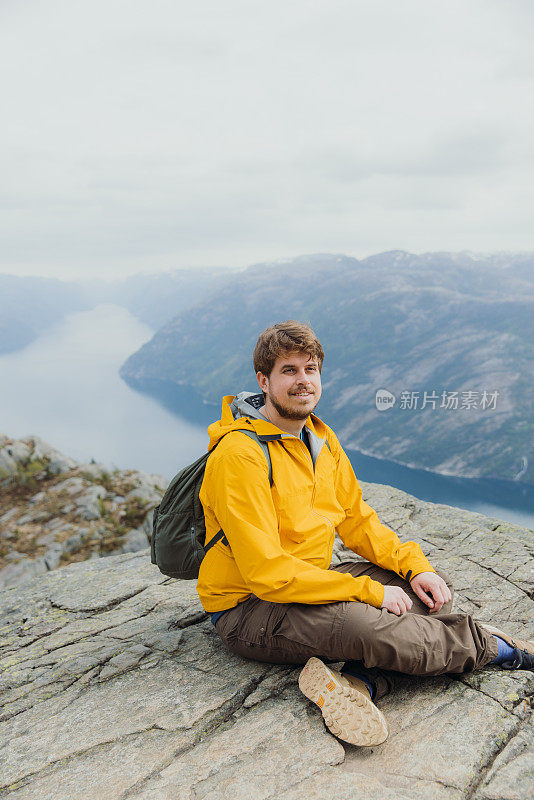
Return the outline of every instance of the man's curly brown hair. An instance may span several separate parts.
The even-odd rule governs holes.
[[[293,320],[287,320],[283,323],[278,323],[266,329],[260,334],[254,350],[253,361],[255,373],[260,372],[267,377],[269,377],[277,358],[282,355],[286,355],[292,352],[306,352],[311,359],[316,359],[321,372],[324,355],[324,351],[314,332],[309,325]]]

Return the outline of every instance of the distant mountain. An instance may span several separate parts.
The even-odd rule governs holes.
[[[110,282],[100,281],[83,282],[82,286],[92,306],[102,303],[113,303],[125,307],[135,316],[156,330],[173,318],[180,312],[204,299],[208,293],[221,287],[236,274],[228,269],[196,269],[192,268],[157,274],[137,274],[123,279]]]
[[[90,309],[102,303],[113,303],[125,307],[135,316],[156,330],[183,310],[200,301],[210,292],[220,287],[235,274],[229,270],[217,269],[191,269],[153,275],[137,274],[124,279],[113,281],[95,280],[76,283],[35,277],[18,277],[10,275],[0,275],[0,354],[15,351],[27,345],[49,327],[70,313]]]
[[[268,325],[290,317],[310,322],[325,347],[324,394],[317,412],[336,429],[347,447],[401,463],[465,477],[491,477],[534,484],[534,254],[499,254],[483,257],[470,254],[430,253],[421,256],[395,250],[359,261],[340,254],[305,256],[281,262],[256,264],[229,281],[208,299],[180,313],[124,364],[119,373],[130,385],[153,394],[170,406],[175,400],[183,414],[185,393],[211,405],[214,418],[222,395],[257,388],[250,356],[259,331]],[[378,412],[374,395],[383,388],[396,397],[394,407]],[[457,397],[458,408],[445,408]]]
[[[22,277],[0,274],[0,354],[15,351],[27,345],[45,330],[69,313],[88,309],[90,306],[82,289],[74,283],[69,283],[54,279],[31,277]]]

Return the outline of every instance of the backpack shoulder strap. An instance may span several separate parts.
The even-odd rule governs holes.
[[[269,484],[272,489],[273,483],[273,476],[272,463],[268,443],[270,441],[274,441],[282,438],[280,434],[264,435],[258,435],[255,431],[251,430],[238,429],[238,432],[240,432],[257,442],[261,447],[265,455],[267,461],[269,472]],[[205,553],[220,540],[222,540],[223,544],[228,545],[228,541],[223,531],[221,529],[209,542],[204,548]]]
[[[269,441],[273,441],[281,438],[281,435],[276,434],[259,436],[254,430],[246,430],[240,429],[239,432],[258,442],[264,452],[267,462],[269,470],[269,484],[272,489],[273,479],[272,463],[268,443]]]

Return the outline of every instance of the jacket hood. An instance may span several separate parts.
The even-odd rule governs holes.
[[[251,425],[258,435],[280,434],[283,438],[294,438],[292,434],[283,431],[265,418],[259,409],[264,405],[264,398],[262,393],[255,393],[244,391],[235,396],[231,395],[223,397],[221,415],[221,419],[209,425],[208,430],[210,451],[223,435],[233,430],[250,429]],[[316,415],[310,414],[305,423],[305,428],[318,439],[324,440],[326,437],[327,427]]]

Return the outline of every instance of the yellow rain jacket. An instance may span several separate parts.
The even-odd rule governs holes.
[[[356,577],[329,569],[336,530],[347,547],[366,559],[403,577],[434,570],[415,541],[402,543],[395,533],[380,522],[376,513],[362,500],[362,492],[348,458],[331,429],[312,413],[304,424],[314,445],[315,461],[303,440],[279,429],[250,406],[250,415],[234,418],[230,404],[238,398],[227,396],[223,399],[221,420],[209,425],[210,450],[225,436],[208,459],[200,495],[206,522],[206,544],[222,528],[229,543],[217,542],[206,554],[200,567],[197,589],[204,610],[214,612],[229,609],[253,594],[261,599],[278,603],[296,602],[314,604],[342,601],[361,601],[379,608],[385,595],[383,585],[366,576]],[[240,433],[239,429],[252,429],[258,434],[282,434],[282,439],[269,443],[274,483],[270,488],[267,461],[261,446],[254,440]]]

